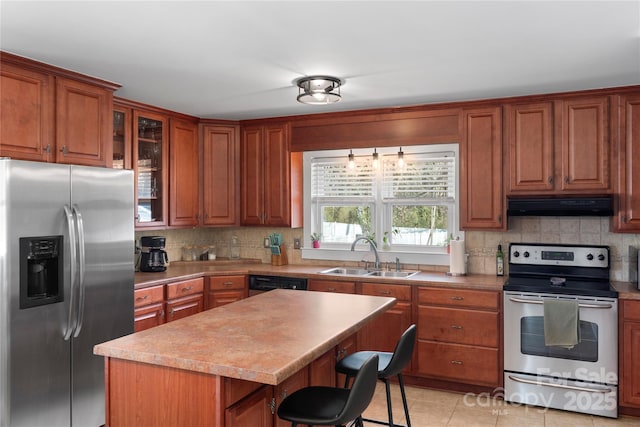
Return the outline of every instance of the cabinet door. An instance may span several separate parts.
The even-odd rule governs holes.
[[[309,373],[307,367],[305,367],[287,379],[275,388],[276,410],[277,415],[277,408],[283,400],[294,392],[307,386]],[[275,415],[276,420],[274,424],[278,427],[290,427],[291,423],[281,419]]]
[[[554,187],[553,102],[542,103],[507,105],[505,108],[507,145],[509,152],[507,157],[508,163],[506,176],[508,177],[508,194],[522,191],[538,193],[552,191]]]
[[[202,312],[204,307],[204,297],[202,293],[198,294],[185,297],[166,301],[166,321],[168,322],[176,320]]]
[[[100,88],[89,84],[59,77],[56,80],[56,162],[63,163],[111,167],[112,162],[113,94],[111,90]]]
[[[225,412],[225,426],[240,426],[263,427],[272,427],[274,423],[274,415],[270,406],[273,396],[273,388],[270,386],[264,386],[236,404],[228,408]]]
[[[393,297],[397,299],[397,303],[388,310],[362,328],[359,334],[359,348],[366,350],[393,352],[400,337],[411,324],[411,290],[410,286],[367,283],[362,283],[362,294],[367,295]]]
[[[132,169],[132,112],[130,108],[114,105],[113,110],[113,145],[112,152],[113,158],[112,167],[119,169]]]
[[[336,358],[336,350],[332,349],[312,362],[309,367],[309,385],[314,386],[336,387],[336,374],[335,370]]]
[[[136,228],[167,226],[168,199],[168,187],[167,182],[168,176],[167,117],[158,114],[134,110],[133,115],[134,130],[133,141],[133,163],[135,174]]]
[[[623,357],[621,401],[622,404],[640,407],[640,360],[637,358],[640,353],[640,322],[634,321],[625,321],[623,328]]]
[[[264,131],[264,187],[265,193],[264,198],[265,224],[273,226],[290,226],[291,221],[290,217],[291,201],[290,193],[291,187],[289,147],[287,125],[266,127]]]
[[[228,291],[212,291],[208,292],[207,296],[207,300],[206,309],[210,309],[218,307],[235,302],[241,300],[245,298],[245,291],[239,290],[230,290]]]
[[[241,155],[241,162],[242,166],[241,171],[241,225],[262,225],[265,219],[264,206],[264,186],[263,171],[264,167],[263,140],[263,133],[262,128],[245,128],[242,132]]]
[[[591,98],[579,98],[561,101],[562,107],[561,113],[562,117],[561,147],[562,151],[561,184],[561,190],[566,191],[587,190],[610,191],[610,155],[609,132],[609,97],[593,97]]]
[[[201,221],[202,225],[233,226],[239,224],[239,200],[238,196],[239,188],[239,145],[237,139],[237,127],[231,126],[203,126],[203,147],[202,186],[203,200]]]
[[[502,145],[500,107],[463,111],[463,140],[461,145],[460,172],[460,211],[461,228],[467,230],[478,230],[505,229],[506,222],[503,218],[504,204],[502,194]]]
[[[169,226],[198,226],[199,205],[198,200],[198,162],[198,129],[196,124],[187,121],[171,119],[170,124],[169,162],[170,190],[170,205]]]
[[[0,157],[9,157],[22,160],[45,161],[52,161],[51,153],[54,148],[54,94],[53,77],[46,74],[22,69],[13,65],[3,63],[0,69],[0,109],[2,116],[0,123]]]
[[[622,97],[620,101],[620,127],[621,133],[619,138],[618,157],[618,174],[616,194],[619,194],[617,211],[614,217],[614,231],[623,232],[640,232],[640,192],[636,190],[640,188],[640,142],[640,95]]]
[[[355,353],[357,350],[357,333],[345,339],[340,343],[339,343],[336,349],[336,362],[351,354]],[[337,374],[336,381],[337,386],[342,387],[345,383],[346,376],[343,374]]]

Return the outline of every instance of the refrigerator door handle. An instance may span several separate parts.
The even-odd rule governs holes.
[[[76,322],[75,331],[73,335],[74,337],[78,337],[82,328],[83,323],[85,300],[85,291],[86,287],[85,282],[85,270],[86,266],[85,259],[85,242],[84,225],[82,215],[76,204],[73,207],[73,212],[76,220],[77,236],[78,260],[78,290],[79,294],[78,301],[78,309],[76,315]]]
[[[65,204],[64,209],[68,229],[70,253],[71,260],[70,261],[70,275],[69,298],[69,304],[68,321],[63,340],[68,341],[71,337],[75,328],[75,313],[74,309],[75,303],[75,284],[77,261],[76,251],[77,247],[76,231],[75,222],[75,218],[69,206]]]

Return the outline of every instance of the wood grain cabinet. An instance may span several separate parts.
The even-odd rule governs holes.
[[[210,276],[206,278],[206,288],[205,309],[211,309],[243,299],[248,297],[248,287],[246,275],[237,275],[235,276]]]
[[[545,102],[511,104],[505,105],[505,123],[508,153],[506,157],[507,195],[580,194],[599,194],[610,193],[612,189],[611,170],[612,153],[610,139],[610,97],[606,96],[596,97],[574,97]]]
[[[119,86],[105,81],[82,75],[3,52],[0,55],[0,106],[2,113],[0,124],[0,156],[7,156],[15,159],[95,166],[111,167],[112,158],[112,115],[113,93]]]
[[[199,222],[199,181],[198,166],[199,162],[198,127],[196,122],[170,118],[169,144],[169,226],[197,226]]]
[[[308,290],[313,291],[332,292],[353,294],[356,293],[356,283],[348,281],[327,280],[315,279],[308,279]]]
[[[166,321],[168,322],[180,319],[203,311],[204,307],[204,278],[193,279],[166,284]]]
[[[400,337],[411,324],[411,286],[406,285],[375,283],[361,283],[361,294],[366,295],[389,297],[396,298],[397,301],[395,305],[378,317],[362,328],[359,333],[358,348],[365,350],[371,350],[393,352]]]
[[[502,186],[502,132],[501,107],[489,107],[478,109],[463,109],[463,128],[462,141],[460,145],[460,218],[461,228],[465,230],[501,230],[506,229],[506,222],[504,218],[504,204]]]
[[[458,290],[421,287],[418,290],[418,335],[415,373],[419,375],[447,381],[493,387],[499,387],[502,382],[502,375],[500,329],[500,293],[493,291]]]
[[[159,325],[165,323],[164,296],[164,285],[155,286],[141,289],[134,290],[134,331],[137,332],[151,328]]]
[[[200,224],[207,226],[235,226],[240,224],[240,177],[239,173],[240,167],[240,145],[238,140],[239,134],[237,126],[205,125],[202,129],[202,183],[201,187],[202,199]]]
[[[241,224],[247,226],[275,226],[298,227],[302,226],[301,200],[302,190],[302,158],[301,153],[291,153],[289,139],[289,124],[273,124],[266,126],[246,126],[242,128],[241,150]]]
[[[237,403],[225,410],[225,417],[224,426],[230,426],[273,427],[274,423],[273,397],[274,391],[272,386],[265,385]]]
[[[636,190],[640,188],[640,94],[622,96],[619,100],[619,124],[620,134],[618,140],[618,163],[616,185],[617,202],[616,211],[613,221],[613,227],[615,232],[631,232],[636,233],[640,232],[640,192]]]
[[[621,340],[620,353],[620,405],[635,408],[640,408],[640,359],[638,356],[640,353],[640,301],[621,300],[620,325],[620,336]]]

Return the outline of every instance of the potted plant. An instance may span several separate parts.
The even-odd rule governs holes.
[[[313,248],[319,248],[320,246],[320,244],[321,234],[315,232],[310,235],[311,239]]]
[[[389,250],[391,249],[390,242],[390,237],[391,233],[395,234],[395,235],[399,234],[399,230],[397,229],[392,229],[392,231],[391,232],[387,231],[384,232],[382,241],[383,241],[382,249],[385,250]]]

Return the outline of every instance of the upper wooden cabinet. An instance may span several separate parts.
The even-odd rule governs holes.
[[[618,155],[618,163],[616,185],[617,202],[616,213],[613,219],[613,227],[616,232],[640,232],[640,184],[640,136],[640,94],[621,96],[619,104],[619,134],[617,151]]]
[[[302,225],[301,204],[301,196],[302,192],[301,183],[301,153],[290,153],[288,133],[289,126],[285,124],[276,124],[265,126],[250,126],[243,128],[241,144],[241,225],[260,225],[298,227]]]
[[[132,112],[131,108],[120,106],[114,103],[113,112],[113,145],[112,152],[113,158],[112,167],[119,169],[132,169]]]
[[[507,141],[506,188],[507,195],[580,194],[601,194],[610,193],[612,189],[610,174],[611,166],[611,150],[609,126],[609,96],[575,97],[546,102],[508,104],[505,108],[505,124]]]
[[[213,226],[239,226],[240,200],[238,196],[240,183],[239,169],[240,153],[239,155],[238,126],[216,125],[204,125],[202,129],[202,161],[201,165],[202,175],[202,183],[201,224]]]
[[[2,52],[0,56],[0,96],[2,119],[0,123],[0,156],[8,156],[16,159],[96,166],[112,166],[112,110],[113,92],[118,86],[110,83]]]
[[[463,126],[462,141],[460,145],[460,220],[462,230],[499,230],[507,228],[503,217],[504,205],[502,189],[502,141],[501,108],[497,107],[481,108],[463,110]]]
[[[169,226],[198,226],[199,214],[199,201],[198,164],[199,160],[198,131],[197,123],[171,118],[170,122],[169,145],[169,199],[170,203],[169,216]]]

